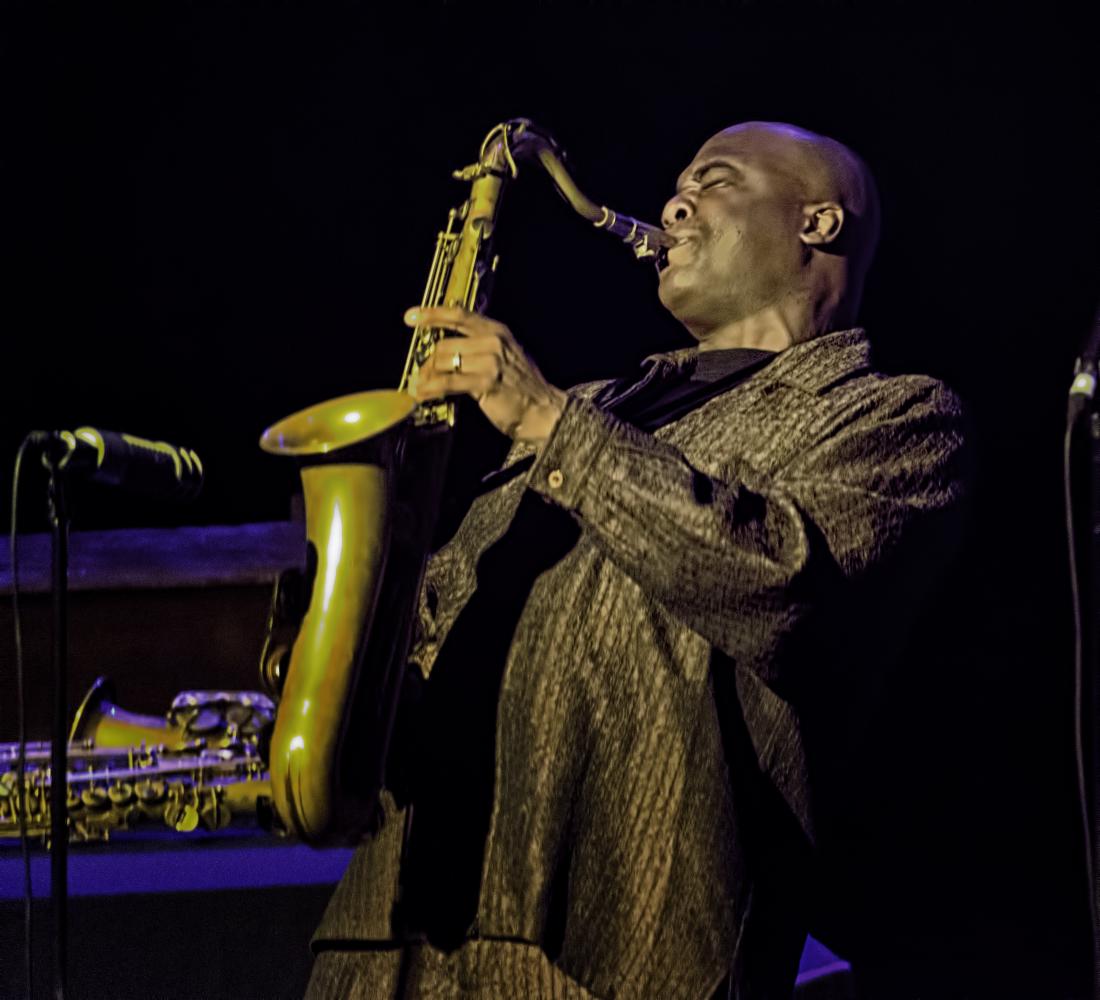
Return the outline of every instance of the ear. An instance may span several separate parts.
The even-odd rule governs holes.
[[[802,226],[799,236],[803,243],[809,246],[823,246],[834,242],[838,237],[843,227],[845,216],[844,209],[836,202],[830,201],[804,205]]]

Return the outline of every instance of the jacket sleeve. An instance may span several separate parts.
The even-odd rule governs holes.
[[[529,473],[528,487],[576,514],[611,560],[648,595],[723,651],[735,656],[751,649],[756,656],[768,652],[761,635],[780,636],[839,578],[857,578],[885,558],[915,520],[952,504],[961,489],[956,460],[961,443],[958,402],[937,382],[921,379],[912,390],[868,406],[865,399],[847,419],[835,420],[773,475],[764,475],[737,454],[715,456],[726,477],[719,479],[693,467],[679,449],[613,417],[584,400],[572,398]]]

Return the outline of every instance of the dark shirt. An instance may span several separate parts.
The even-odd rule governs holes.
[[[748,378],[775,357],[774,352],[742,348],[733,348],[698,353],[694,367],[688,366],[663,379],[652,378],[658,368],[650,362],[644,362],[641,375],[628,376],[610,384],[596,398],[596,402],[622,419],[644,430],[653,430],[679,417]]]

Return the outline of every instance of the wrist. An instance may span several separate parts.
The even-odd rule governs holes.
[[[568,397],[564,392],[557,390],[551,399],[533,405],[523,423],[519,437],[540,447],[549,439],[562,415]]]

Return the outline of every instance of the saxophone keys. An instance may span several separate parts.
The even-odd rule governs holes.
[[[215,749],[223,760],[231,760],[245,753],[246,744],[232,728],[231,728],[216,745]]]
[[[19,798],[16,792],[18,785],[18,774],[11,770],[0,775],[0,825],[6,825],[17,820],[19,809]]]
[[[214,706],[203,706],[187,724],[187,734],[202,736],[216,731],[222,727],[223,723],[221,715]]]
[[[185,833],[194,831],[198,826],[200,817],[199,812],[193,803],[183,801],[177,797],[170,801],[165,810],[164,817],[165,823],[179,832]]]
[[[110,802],[107,791],[101,788],[91,786],[80,792],[80,800],[84,806],[93,811],[98,811],[109,808]]]
[[[230,810],[225,807],[222,801],[221,789],[211,789],[211,794],[203,804],[200,814],[204,828],[211,831],[222,829],[228,826],[231,820]]]
[[[230,703],[226,708],[223,723],[226,728],[245,729],[251,721],[254,713],[253,706],[249,703],[243,702]]]
[[[160,780],[144,779],[136,783],[135,788],[135,794],[142,803],[151,805],[159,802],[164,798],[166,791],[165,783]]]
[[[134,797],[134,788],[130,783],[121,781],[115,781],[110,787],[107,792],[108,797],[113,804],[117,806],[123,806],[131,802]]]

